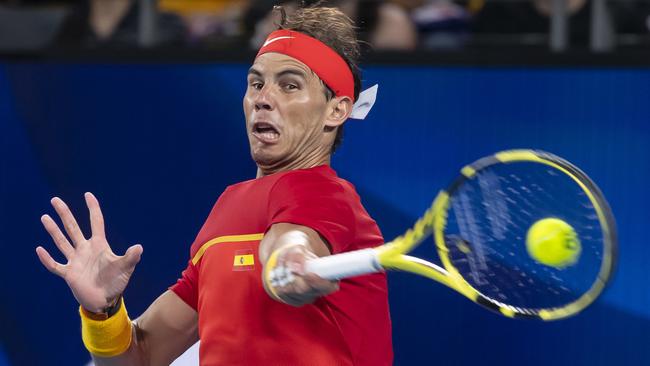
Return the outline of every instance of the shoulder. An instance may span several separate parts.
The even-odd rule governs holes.
[[[268,211],[269,225],[277,223],[290,223],[308,227],[319,233],[330,245],[334,253],[345,251],[351,245],[357,242],[357,229],[362,218],[363,210],[360,205],[360,200],[352,185],[337,176],[332,168],[325,166],[288,172],[276,181],[268,201]]]
[[[354,191],[352,185],[343,179],[339,178],[334,170],[330,166],[323,165],[314,168],[293,170],[282,174],[275,182],[273,186],[273,191],[283,190],[300,191],[308,188],[313,194],[318,195],[336,193],[345,193],[349,191]]]
[[[334,221],[350,223],[354,221],[354,213],[360,204],[360,199],[352,185],[346,181],[338,177],[335,171],[328,166],[321,166],[314,168],[291,171],[285,174],[274,183],[269,199],[269,207],[276,209],[288,209],[293,208],[308,216],[313,214]]]

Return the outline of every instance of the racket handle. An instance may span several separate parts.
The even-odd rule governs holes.
[[[305,264],[305,268],[306,272],[310,272],[316,274],[324,279],[335,280],[371,273],[380,272],[382,268],[378,261],[375,249],[369,248],[345,253],[322,257],[315,259],[308,260]]]

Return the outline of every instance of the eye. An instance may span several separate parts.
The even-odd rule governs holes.
[[[285,84],[284,87],[285,90],[290,91],[297,90],[298,88],[298,86],[294,84]]]
[[[250,85],[253,89],[260,90],[263,88],[263,83],[259,81],[252,81],[251,80]]]

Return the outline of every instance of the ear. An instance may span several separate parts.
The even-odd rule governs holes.
[[[351,114],[353,105],[352,99],[346,96],[332,98],[328,103],[327,114],[325,120],[325,126],[330,127],[337,127],[343,124]]]

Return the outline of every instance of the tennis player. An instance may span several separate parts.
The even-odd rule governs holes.
[[[380,231],[363,207],[352,185],[339,177],[330,166],[331,155],[341,140],[343,124],[351,114],[360,89],[360,76],[356,63],[360,51],[352,22],[337,9],[320,7],[302,8],[287,18],[283,11],[279,29],[268,36],[248,73],[248,87],[243,102],[251,154],[258,167],[256,178],[227,187],[216,203],[191,247],[188,264],[180,279],[164,293],[135,321],[129,319],[122,295],[143,251],[140,245],[131,246],[123,256],[114,255],[105,237],[103,217],[97,199],[88,192],[85,197],[90,213],[92,237],[85,238],[71,212],[62,200],[54,198],[52,203],[70,239],[66,238],[53,219],[46,215],[41,218],[44,226],[68,261],[65,265],[57,263],[43,247],[36,248],[39,259],[47,269],[65,279],[80,304],[83,341],[97,365],[167,365],[200,338],[200,365],[298,365],[321,366],[359,365],[378,366],[392,364],[391,331],[385,274],[375,274],[334,282],[303,271],[306,259],[375,246],[383,242]],[[269,280],[278,271],[283,272],[281,281]]]

